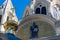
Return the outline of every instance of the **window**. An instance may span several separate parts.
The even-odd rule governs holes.
[[[59,18],[60,16],[60,8],[58,12]]]
[[[9,15],[7,18],[7,22],[9,19]]]
[[[56,12],[57,10],[54,6],[53,14],[54,12],[54,18],[56,18]]]
[[[46,7],[42,7],[41,12],[41,14],[45,14],[46,16]]]
[[[1,24],[2,15],[0,15],[0,22]]]
[[[35,12],[35,14],[40,14],[40,8],[37,8]]]

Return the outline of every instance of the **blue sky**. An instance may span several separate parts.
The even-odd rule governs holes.
[[[30,0],[12,0],[13,6],[14,6],[16,10],[15,9],[16,13],[16,14],[19,20],[22,19],[22,16],[24,12],[24,8],[25,9],[27,5],[30,5],[28,4],[32,1]],[[0,5],[1,7],[2,3],[6,0],[0,0]]]

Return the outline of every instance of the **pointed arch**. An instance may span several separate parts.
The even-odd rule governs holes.
[[[60,8],[58,12],[59,18],[60,16]]]
[[[46,11],[46,7],[42,7],[41,11],[41,15],[42,14],[46,15],[47,14]]]
[[[30,15],[29,14],[29,10],[27,8],[26,13],[25,17],[26,16]]]
[[[57,11],[56,7],[53,8],[54,18],[56,18],[56,11]]]
[[[40,8],[36,8],[35,14],[40,14]]]
[[[0,22],[1,24],[2,15],[0,15]]]
[[[23,16],[23,18],[30,15],[30,10],[28,5],[25,9]]]

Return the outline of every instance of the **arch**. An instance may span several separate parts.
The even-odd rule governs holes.
[[[37,35],[39,35],[35,37],[41,38],[45,37],[54,36],[55,34],[55,30],[54,32],[53,26],[48,23],[43,21],[37,21],[39,20],[35,21],[32,22],[35,22],[38,27],[38,31],[39,30]],[[31,32],[30,34],[31,30],[30,32],[30,27],[34,25],[33,24],[31,21],[26,23],[22,26],[21,31],[20,29],[17,33],[18,38],[20,34],[20,37],[24,40],[29,40],[30,36],[31,38]],[[23,32],[22,33],[22,31],[23,31]],[[23,37],[24,36],[26,37]]]
[[[9,20],[9,16],[7,16],[7,22]]]
[[[37,24],[39,28],[38,37],[40,38],[44,37],[53,36],[55,35],[55,25],[53,20],[55,20],[45,15],[39,14],[41,15],[37,14],[38,15],[34,14],[32,15],[31,15],[25,18],[19,23],[19,27],[22,27],[20,28],[19,28],[17,33],[16,34],[17,36],[25,40],[29,40],[29,39],[31,35],[30,34],[30,30],[29,30],[33,23],[31,22],[35,22],[36,24],[36,26]],[[18,35],[18,33],[19,33],[19,34]],[[26,37],[23,37],[24,36]]]
[[[2,15],[0,15],[0,22],[1,24]]]
[[[40,14],[40,8],[36,8],[35,14]]]
[[[46,15],[46,7],[42,7],[41,11],[41,15],[42,14]]]
[[[59,18],[60,16],[60,8],[58,12]]]
[[[25,16],[28,16],[29,14],[29,10],[27,8]]]
[[[53,8],[54,18],[56,18],[56,11],[57,11],[56,7]]]
[[[23,16],[23,18],[29,15],[30,13],[29,14],[30,10],[28,5],[25,9]]]

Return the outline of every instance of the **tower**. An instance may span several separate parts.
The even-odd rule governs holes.
[[[10,20],[14,20],[14,21],[18,22],[18,19],[15,13],[15,10],[12,4],[11,0],[5,0],[4,4],[3,2],[4,7],[3,14],[1,22],[2,25],[0,26],[3,27],[4,27],[3,24],[8,21]],[[1,29],[2,32],[2,28]]]
[[[19,30],[17,32],[17,36],[22,38],[24,40],[45,40],[45,38],[53,36],[57,35],[56,34],[56,29],[55,24],[56,20],[53,18],[51,13],[50,12],[50,2],[46,0],[31,0],[31,1],[30,5],[27,6],[23,14],[22,20],[20,21],[19,26]],[[32,30],[33,29],[32,31],[35,29],[33,25],[34,22],[37,26],[38,26],[39,30],[37,34],[38,34],[38,37],[34,37],[30,38],[31,37],[31,31],[30,30],[31,26],[33,26]],[[32,32],[33,35],[33,33],[36,34],[34,32]],[[36,30],[37,30],[37,29],[36,28]],[[51,29],[52,29],[52,30],[51,31]],[[35,36],[36,36],[37,35],[35,35]],[[47,38],[47,40],[48,40],[48,39]]]

